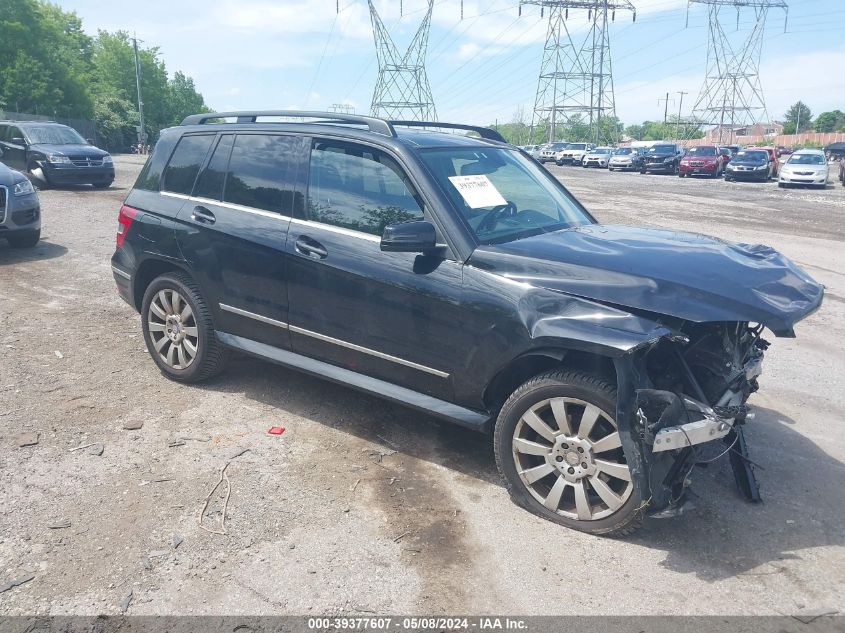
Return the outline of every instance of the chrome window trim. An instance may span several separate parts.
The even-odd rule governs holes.
[[[113,265],[111,266],[113,273],[114,273],[128,280],[131,280],[131,275],[128,273],[120,269]]]
[[[295,326],[291,325],[289,327],[290,331],[343,347],[364,353],[387,361],[392,362],[437,376],[441,378],[448,378],[450,374],[445,372],[422,365],[381,352],[321,334]]]
[[[164,196],[171,197],[201,204],[209,204],[218,206],[233,210],[247,212],[265,217],[287,221],[291,220],[291,216],[255,208],[217,200],[174,193],[163,191],[158,192]]]
[[[3,207],[0,207],[0,224],[5,223],[10,205],[10,191],[8,187],[0,185],[0,189],[4,189],[5,193],[4,203]]]
[[[316,221],[291,218],[291,222],[299,225],[323,229],[328,231],[377,243],[380,243],[381,239],[379,236],[367,233]]]
[[[287,329],[290,327],[287,323],[280,321],[258,314],[251,312],[225,304],[219,302],[219,306],[221,310],[249,318],[278,327],[282,329]]]

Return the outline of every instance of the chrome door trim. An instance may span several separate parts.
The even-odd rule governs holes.
[[[285,221],[290,221],[291,217],[283,214],[231,203],[200,197],[192,196],[164,191],[159,191],[160,195],[174,198],[196,203],[201,205],[206,204],[214,205],[233,210],[241,211],[274,219]]]
[[[373,242],[380,243],[381,239],[379,236],[333,225],[309,220],[305,220],[297,218],[292,218],[291,221],[294,224],[326,230],[332,232]]]
[[[114,273],[128,280],[131,280],[131,275],[128,273],[120,269],[113,265],[111,266],[113,273]]]
[[[289,331],[300,334],[336,345],[364,353],[387,361],[392,362],[437,376],[441,378],[448,378],[450,374],[445,372],[422,365],[381,352],[368,348],[301,328],[290,324]]]
[[[219,306],[221,310],[249,318],[284,329],[288,329],[289,325],[287,323],[280,321],[258,314],[225,304],[219,302]]]

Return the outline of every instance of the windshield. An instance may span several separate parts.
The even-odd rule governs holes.
[[[465,222],[481,244],[503,243],[534,235],[592,223],[590,219],[544,169],[517,152],[510,150],[484,147],[457,150],[452,148],[421,150],[420,156]]]
[[[30,143],[35,144],[46,144],[63,145],[67,144],[76,145],[87,145],[88,143],[73,129],[65,126],[55,125],[49,126],[33,126],[27,127],[25,131]]]
[[[593,154],[610,154],[611,150],[608,148],[597,148],[593,150],[590,152]]]
[[[567,143],[553,143],[549,149],[556,151],[558,151],[566,148],[567,147]]]
[[[573,143],[568,146],[568,149],[577,150],[585,150],[586,148],[586,144],[584,143]]]
[[[742,160],[753,162],[764,162],[768,160],[768,153],[764,151],[738,151],[736,158]]]
[[[663,154],[670,153],[675,153],[675,147],[672,145],[656,145],[649,148],[647,152],[652,154],[659,153]]]
[[[717,153],[716,147],[710,146],[699,146],[688,149],[687,156],[715,156]]]
[[[814,154],[792,154],[786,163],[792,165],[794,164],[807,165],[824,165],[826,161],[822,155]]]
[[[627,155],[634,154],[635,150],[632,148],[619,148],[612,151],[613,155]]]

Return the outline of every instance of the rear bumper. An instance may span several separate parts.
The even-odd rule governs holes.
[[[139,312],[139,306],[135,305],[133,289],[133,276],[132,272],[125,262],[125,255],[118,250],[114,254],[111,259],[111,268],[113,276],[119,296],[135,310]]]

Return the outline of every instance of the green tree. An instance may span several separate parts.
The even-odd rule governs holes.
[[[139,119],[137,110],[132,103],[118,96],[101,96],[95,101],[94,114],[101,142],[108,148],[113,150],[126,151],[137,139],[136,128]]]
[[[835,111],[823,112],[817,116],[814,127],[817,132],[834,132],[844,127],[845,127],[845,112],[838,110],[833,110]]]
[[[168,103],[166,125],[177,125],[188,115],[207,112],[211,111],[206,105],[202,96],[196,89],[193,79],[184,75],[181,71],[177,71],[168,83]]]
[[[801,101],[799,101],[792,105],[784,116],[784,134],[794,134],[813,129],[812,113],[809,107]]]

